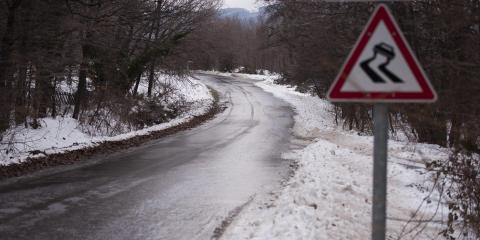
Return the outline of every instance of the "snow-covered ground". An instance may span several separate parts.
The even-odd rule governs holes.
[[[264,76],[256,75],[234,74],[238,76],[259,80],[258,86],[291,104],[296,111],[294,131],[296,136],[295,145],[302,146],[285,153],[283,157],[298,162],[298,168],[282,189],[264,196],[259,196],[244,210],[223,235],[223,239],[283,239],[287,240],[300,239],[369,239],[371,230],[372,176],[372,158],[373,136],[359,136],[355,131],[346,131],[334,124],[331,104],[324,100],[297,92],[292,88],[274,84],[275,75]],[[444,159],[448,157],[448,150],[432,145],[394,141],[389,141],[388,200],[388,239],[436,239],[443,226],[440,224],[446,212],[445,206],[439,203],[438,195],[434,188],[429,175],[425,170],[425,161]],[[425,221],[434,221],[426,226]]]
[[[162,84],[169,84],[168,90],[172,92],[167,95],[169,99],[164,99],[163,103],[173,103],[176,101],[182,101],[193,104],[189,111],[166,123],[161,124],[145,128],[137,131],[133,131],[114,136],[103,136],[87,134],[84,126],[80,125],[78,121],[70,117],[61,117],[40,119],[42,127],[38,129],[19,127],[8,130],[0,144],[0,166],[4,166],[23,162],[30,157],[42,157],[45,153],[49,154],[65,152],[98,145],[103,142],[110,141],[118,141],[127,139],[141,135],[147,135],[151,132],[159,131],[165,129],[187,122],[196,116],[207,113],[211,107],[214,101],[210,91],[206,85],[192,77],[182,81],[167,75],[161,74],[158,76]],[[142,94],[147,92],[146,80],[139,86],[138,93]]]

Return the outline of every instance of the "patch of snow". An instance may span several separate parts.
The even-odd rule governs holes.
[[[298,168],[293,176],[286,183],[284,188],[270,195],[259,198],[243,211],[224,235],[222,239],[275,239],[279,240],[308,239],[370,239],[371,220],[373,169],[372,153],[373,149],[373,136],[361,136],[353,131],[346,131],[335,125],[331,104],[320,98],[297,92],[291,87],[277,85],[273,83],[277,76],[273,75],[236,75],[263,81],[255,83],[261,88],[290,103],[296,113],[294,131],[296,142],[303,144],[304,148],[284,153],[283,157],[298,162]],[[388,196],[388,239],[435,239],[441,230],[441,221],[447,211],[441,203],[428,174],[425,169],[425,161],[447,159],[449,151],[438,146],[389,140]],[[426,226],[425,220],[434,220]]]
[[[173,103],[180,100],[183,100],[187,102],[194,102],[203,100],[207,100],[211,99],[211,95],[208,89],[203,86],[199,81],[191,77],[183,77],[179,76],[171,75],[161,72],[157,72],[155,75],[156,81],[154,88],[154,92],[163,94],[166,91],[171,91],[168,97],[165,102],[166,104]],[[143,76],[138,89],[138,94],[146,95],[148,91],[148,80],[146,76]]]
[[[280,76],[282,75],[275,73],[271,73],[270,71],[266,70],[260,70],[256,71],[260,74],[249,74],[239,73],[234,71],[234,73],[230,73],[215,71],[211,70],[213,71],[196,71],[200,73],[212,74],[220,76],[233,77],[241,77],[259,81],[264,81],[272,83],[276,80],[282,77]]]
[[[44,118],[39,120],[42,126],[37,129],[26,128],[21,126],[9,130],[3,135],[3,139],[0,143],[0,166],[20,163],[24,161],[28,158],[42,157],[46,154],[52,154],[65,152],[98,145],[107,141],[119,141],[128,139],[136,136],[147,135],[151,133],[173,127],[189,121],[196,116],[207,113],[211,107],[214,101],[209,89],[205,84],[193,78],[189,78],[185,82],[174,81],[174,79],[170,79],[165,75],[160,76],[160,79],[164,82],[170,82],[174,93],[168,101],[172,102],[180,99],[193,104],[189,111],[174,119],[169,122],[111,137],[107,136],[92,136],[85,133],[77,120],[70,117]],[[142,87],[139,92],[146,92],[146,89]]]

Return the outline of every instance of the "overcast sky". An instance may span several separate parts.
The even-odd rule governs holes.
[[[225,6],[225,7],[244,8],[251,10],[258,10],[258,8],[256,4],[256,0],[224,0]]]

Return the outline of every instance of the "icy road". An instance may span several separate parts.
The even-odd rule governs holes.
[[[288,104],[255,86],[252,80],[208,75],[198,75],[202,80],[221,94],[221,100],[227,103],[228,108],[214,119],[197,128],[151,142],[143,146],[108,156],[100,156],[90,160],[88,165],[27,178],[7,185],[0,186],[0,236],[1,240],[14,239],[129,239],[188,239],[211,239],[216,228],[220,227],[225,220],[256,194],[268,192],[288,173],[288,162],[281,160],[280,155],[289,145],[294,113]]]

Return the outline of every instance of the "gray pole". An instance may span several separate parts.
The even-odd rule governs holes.
[[[387,104],[374,104],[374,163],[373,196],[372,240],[385,240],[386,230],[386,212],[387,180],[387,152],[388,130],[388,108]]]

